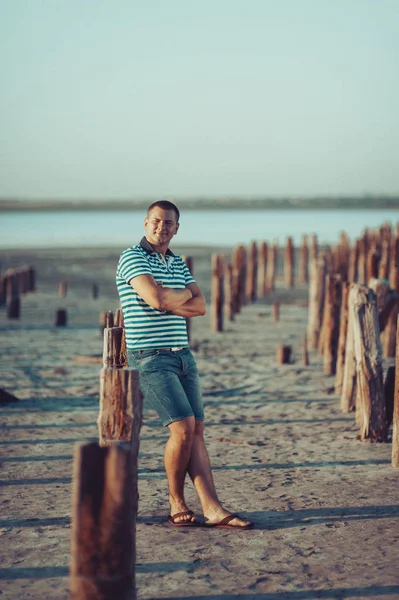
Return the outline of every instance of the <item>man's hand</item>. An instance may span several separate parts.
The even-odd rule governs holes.
[[[196,283],[191,283],[186,287],[192,292],[192,298],[188,300],[181,306],[171,311],[173,314],[184,317],[189,317],[200,316],[205,315],[206,311],[206,305],[204,297],[200,288]]]
[[[188,287],[177,290],[163,286],[163,282],[157,282],[152,275],[141,275],[132,279],[129,283],[141,298],[148,304],[157,310],[172,312],[177,309],[188,301],[192,299],[193,294]]]

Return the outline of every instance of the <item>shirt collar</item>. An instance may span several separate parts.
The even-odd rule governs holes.
[[[144,235],[140,242],[140,246],[149,254],[157,254],[157,252],[148,241]],[[166,256],[169,256],[174,257],[174,253],[168,248],[166,252]]]

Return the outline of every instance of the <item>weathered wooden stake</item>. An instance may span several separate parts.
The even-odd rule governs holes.
[[[100,410],[97,422],[99,430],[99,442],[101,446],[109,446],[121,441],[131,441],[135,436],[141,425],[142,395],[139,386],[139,372],[129,368],[103,368],[100,373]]]
[[[395,369],[395,388],[394,395],[393,418],[392,422],[393,426],[392,433],[392,467],[399,467],[399,316],[398,318],[397,331],[397,335]]]
[[[303,360],[304,366],[308,366],[309,364],[309,357],[307,341],[307,336],[306,331],[303,335]]]
[[[335,394],[341,395],[342,391],[342,388],[344,372],[346,343],[348,327],[348,304],[350,284],[348,282],[344,282],[342,286],[342,297],[340,321],[337,355],[335,387]]]
[[[68,282],[65,280],[64,280],[59,283],[59,292],[58,290],[59,297],[66,297],[68,288]]]
[[[268,246],[266,242],[262,242],[259,249],[258,266],[258,297],[261,298],[265,297],[267,292],[267,273],[268,251]]]
[[[278,322],[280,318],[280,303],[277,301],[276,300],[273,304],[273,320],[276,322]]]
[[[20,297],[18,296],[12,298],[9,302],[7,306],[7,317],[10,319],[19,319],[20,317],[20,308],[21,306]]]
[[[326,263],[324,254],[320,254],[317,259],[312,261],[311,266],[309,292],[309,307],[308,330],[308,343],[310,349],[317,349],[322,321],[325,291],[325,283]]]
[[[255,302],[257,298],[257,282],[258,260],[258,251],[256,242],[251,242],[248,250],[247,257],[247,267],[246,290],[246,298],[247,302]]]
[[[105,328],[104,331],[103,360],[103,368],[110,368],[119,369],[127,365],[126,356],[126,352],[124,348],[124,329],[121,327],[114,327],[110,328]]]
[[[231,263],[226,263],[224,277],[224,316],[227,321],[234,321],[233,291],[233,269]]]
[[[277,348],[276,355],[276,361],[280,364],[287,364],[290,362],[292,350],[292,347],[287,345],[282,345]]]
[[[285,283],[286,287],[290,289],[294,287],[294,250],[292,238],[288,237],[286,241],[285,253],[284,274]]]
[[[223,256],[216,254],[212,254],[212,270],[211,293],[211,330],[215,332],[219,332],[223,331],[223,316],[224,300],[223,298],[224,278],[223,274],[224,270]]]
[[[58,309],[56,310],[55,319],[55,323],[54,321],[55,326],[67,326],[68,317],[67,310],[68,309]]]
[[[275,288],[275,282],[277,270],[278,246],[278,245],[275,241],[271,247],[270,246],[267,267],[267,289],[273,291]]]
[[[395,382],[395,378],[396,370],[395,366],[389,366],[386,375],[384,385],[384,391],[386,410],[387,424],[387,428],[391,427],[393,417],[394,401]]]
[[[342,385],[341,406],[342,412],[347,413],[352,411],[355,409],[356,399],[357,380],[356,371],[356,362],[354,350],[354,331],[353,327],[354,315],[354,310],[353,305],[355,297],[352,292],[353,288],[355,288],[357,284],[350,284],[348,300],[348,320],[345,353],[345,361]]]
[[[135,524],[138,505],[137,486],[137,459],[138,437],[135,449],[119,446],[108,448],[102,448],[93,443],[80,446],[75,449],[74,460],[70,585],[70,600],[136,600],[135,581],[135,567],[136,545]]]
[[[124,327],[124,323],[123,312],[121,308],[117,308],[114,313],[114,326],[117,327]]]
[[[323,371],[327,375],[334,375],[336,370],[338,343],[342,297],[342,281],[340,275],[326,275],[326,317],[324,325]]]
[[[379,333],[378,313],[376,296],[373,290],[356,285],[352,287],[350,293],[350,302],[353,309],[353,321],[354,345],[356,364],[357,385],[360,403],[360,440],[368,440],[372,442],[385,442],[387,437],[387,423],[383,381],[382,360],[382,351]]]
[[[308,267],[309,261],[309,257],[308,240],[307,235],[302,236],[302,241],[300,251],[299,275],[299,283],[308,283],[309,279]]]

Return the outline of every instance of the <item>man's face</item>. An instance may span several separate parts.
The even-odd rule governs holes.
[[[147,240],[154,246],[168,246],[173,236],[177,233],[179,226],[176,219],[177,219],[176,214],[174,210],[165,210],[156,206],[151,211],[146,218],[144,222]]]

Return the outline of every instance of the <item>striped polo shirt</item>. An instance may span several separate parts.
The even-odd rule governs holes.
[[[160,311],[147,304],[138,294],[129,283],[135,277],[147,274],[152,275],[157,282],[162,282],[164,287],[169,287],[175,289],[182,289],[195,281],[186,265],[180,256],[173,254],[168,248],[165,258],[165,264],[162,256],[154,250],[144,236],[140,243],[123,251],[118,262],[116,277],[116,282],[123,312],[127,347],[128,350],[136,350],[150,348],[175,347],[185,347],[189,345],[188,341],[185,318],[165,311]]]

